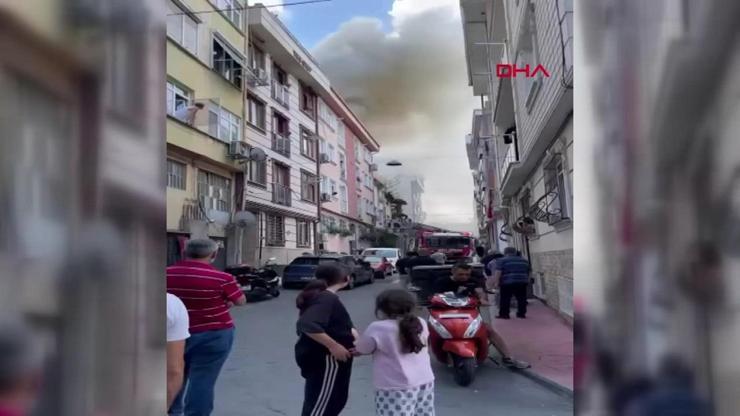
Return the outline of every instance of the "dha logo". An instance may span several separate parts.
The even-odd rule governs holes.
[[[516,67],[514,64],[496,64],[496,76],[500,78],[515,78],[520,74],[524,74],[526,78],[531,78],[535,76],[540,73],[545,77],[550,77],[549,73],[540,63],[535,67],[533,71],[530,71],[530,65],[528,64],[521,68]]]

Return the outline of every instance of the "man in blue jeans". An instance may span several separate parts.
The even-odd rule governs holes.
[[[232,305],[246,305],[246,299],[233,275],[216,270],[211,264],[218,254],[218,246],[214,241],[207,239],[188,240],[184,254],[185,260],[167,268],[167,291],[180,298],[187,308],[190,323],[189,330],[191,336],[187,340],[185,346],[185,371],[183,387],[167,413],[172,416],[209,416],[213,410],[214,388],[221,369],[231,350],[234,336],[234,325],[229,310]]]

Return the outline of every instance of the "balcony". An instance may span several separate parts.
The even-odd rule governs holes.
[[[289,110],[290,93],[289,86],[281,84],[274,80],[272,82],[272,98],[273,98],[284,107]]]
[[[273,184],[272,201],[274,203],[289,207],[292,206],[291,190],[289,186],[278,184]]]
[[[272,150],[273,150],[287,157],[290,157],[291,151],[291,141],[289,136],[274,132],[272,136]]]

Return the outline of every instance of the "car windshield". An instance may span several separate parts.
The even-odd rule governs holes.
[[[367,256],[369,257],[365,257],[364,260],[371,263],[379,263],[383,260],[382,259],[381,257],[373,256]]]
[[[464,248],[470,246],[470,237],[431,237],[427,239],[427,243],[428,247],[433,248]]]
[[[363,252],[364,257],[365,256],[382,257],[395,257],[397,253],[393,250],[372,249],[368,249]]]
[[[301,257],[294,259],[291,263],[291,265],[311,265],[328,264],[332,264],[337,262],[337,260],[332,258],[305,257]]]

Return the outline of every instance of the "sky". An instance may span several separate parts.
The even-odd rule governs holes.
[[[479,101],[468,84],[459,6],[459,0],[332,0],[331,2],[283,7],[278,13],[294,35],[310,50],[332,83],[381,144],[381,151],[376,157],[382,177],[390,178],[396,174],[417,174],[425,178],[425,191],[422,202],[427,215],[426,223],[452,229],[476,232],[473,202],[473,180],[469,169],[465,148],[465,135],[470,133],[472,113]],[[402,167],[386,167],[385,161],[396,159],[403,163]],[[275,4],[276,0],[265,0],[264,4]]]

